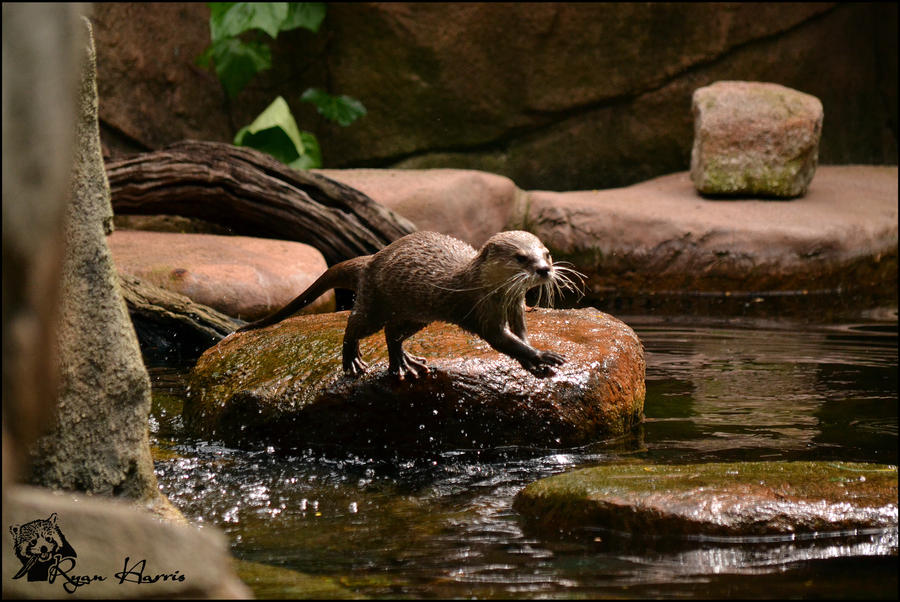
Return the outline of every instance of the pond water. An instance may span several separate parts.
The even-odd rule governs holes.
[[[729,318],[709,319],[615,315],[633,327],[645,346],[647,370],[646,421],[628,436],[575,449],[504,448],[482,451],[461,449],[430,456],[372,460],[357,456],[324,456],[312,449],[281,456],[270,449],[238,450],[186,437],[181,430],[182,371],[176,368],[150,368],[155,394],[151,430],[161,490],[193,521],[223,529],[237,558],[329,578],[346,593],[375,598],[549,598],[640,597],[691,598],[743,597],[814,597],[895,598],[897,594],[897,532],[847,533],[837,537],[731,539],[680,541],[593,533],[547,538],[527,533],[512,506],[514,495],[531,481],[575,468],[618,462],[688,463],[754,460],[827,460],[897,464],[898,364],[896,309],[865,314],[852,322],[813,324],[807,319]],[[252,586],[260,597],[296,596],[263,579]]]

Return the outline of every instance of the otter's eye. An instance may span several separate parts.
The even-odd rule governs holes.
[[[515,259],[521,264],[526,264],[528,261],[528,255],[520,252],[515,254]]]

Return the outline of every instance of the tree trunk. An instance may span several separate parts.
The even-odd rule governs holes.
[[[118,214],[171,214],[199,218],[229,227],[238,234],[303,242],[319,249],[329,265],[357,256],[374,253],[392,241],[415,230],[412,223],[358,191],[321,175],[291,169],[268,155],[253,149],[212,142],[183,141],[160,150],[108,162],[106,166],[114,212]]]

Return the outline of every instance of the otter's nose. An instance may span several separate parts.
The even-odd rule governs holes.
[[[535,270],[536,274],[543,278],[548,277],[551,269],[549,265],[545,264],[540,264]]]

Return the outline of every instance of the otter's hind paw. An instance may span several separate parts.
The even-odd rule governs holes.
[[[403,381],[408,374],[411,378],[416,379],[425,374],[429,374],[429,369],[425,362],[424,358],[416,356],[403,352],[396,366],[390,368],[390,372],[396,376],[398,380]]]
[[[368,364],[362,360],[359,355],[351,360],[349,364],[344,365],[344,371],[349,374],[353,376],[358,376],[364,373],[368,368]]]

